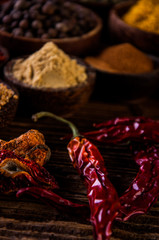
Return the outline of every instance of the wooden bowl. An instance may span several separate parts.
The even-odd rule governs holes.
[[[9,100],[9,102],[8,102],[0,108],[0,128],[2,127],[6,127],[7,125],[11,123],[11,122],[14,118],[17,110],[19,100],[19,96],[18,92],[14,86],[13,88],[13,86],[3,82],[3,81],[0,80],[0,83],[3,83],[3,85],[7,86],[8,89],[11,89],[14,93],[14,94]]]
[[[96,69],[96,73],[97,75],[96,77],[95,90],[92,96],[92,98],[97,99],[95,100],[113,101],[118,102],[128,100],[132,100],[141,98],[150,97],[154,95],[159,87],[159,58],[153,56],[149,56],[152,60],[154,65],[154,69],[152,72],[137,74],[132,74],[112,73]]]
[[[112,8],[109,15],[108,27],[109,29],[111,39],[114,43],[121,42],[128,42],[142,50],[148,53],[155,55],[159,55],[159,34],[152,33],[140,30],[140,29],[131,26],[124,22],[121,18],[128,10],[134,3],[134,1],[129,1],[127,2],[119,3]]]
[[[76,86],[68,88],[55,88],[57,89],[49,88],[38,88],[30,86],[26,84],[22,83],[16,79],[14,77],[12,73],[12,68],[15,62],[15,58],[14,60],[9,61],[4,68],[4,76],[7,82],[11,83],[18,89],[20,101],[19,102],[19,109],[23,114],[28,113],[34,113],[38,111],[49,111],[55,113],[59,115],[68,116],[72,114],[85,104],[89,99],[94,87],[95,80],[96,74],[94,70],[88,66],[83,61],[78,59],[78,63],[86,66],[87,78],[84,82],[79,84]]]
[[[81,56],[93,51],[93,50],[99,46],[101,33],[102,29],[102,21],[100,17],[95,13],[93,11],[78,4],[72,3],[75,12],[81,11],[85,11],[91,19],[95,20],[96,24],[95,28],[87,33],[82,35],[82,36],[77,37],[63,38],[57,39],[59,38],[51,39],[29,38],[26,37],[16,36],[10,33],[2,31],[0,31],[0,44],[1,44],[9,50],[12,56],[16,56],[30,54],[40,49],[46,42],[51,41],[52,41],[67,53],[73,55],[77,56]]]

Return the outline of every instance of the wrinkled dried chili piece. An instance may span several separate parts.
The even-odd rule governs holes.
[[[90,142],[85,138],[80,139],[80,137],[76,137],[68,144],[68,148],[69,154],[74,166],[77,170],[79,174],[84,180],[87,187],[87,195],[89,202],[91,213],[91,221],[94,227],[95,235],[95,239],[102,240],[109,239],[110,235],[111,235],[112,231],[111,232],[112,223],[118,213],[120,206],[119,199],[115,189],[107,177],[107,172],[104,166],[104,161],[100,153],[96,147]]]
[[[39,185],[44,187],[53,189],[58,188],[58,186],[55,181],[54,177],[50,175],[48,171],[43,167],[33,161],[28,159],[24,159],[18,156],[13,152],[6,150],[0,150],[0,179],[1,177],[0,186],[0,192],[6,194],[6,193],[18,191],[19,189],[23,187],[30,186]],[[10,184],[6,184],[6,183],[10,182]],[[6,187],[6,189],[4,188],[4,184]]]
[[[97,127],[103,127],[97,131],[89,132],[85,134],[87,136],[101,142],[110,143],[120,143],[124,141],[131,141],[131,148],[134,142],[142,143],[142,148],[145,150],[138,150],[134,148],[134,160],[140,167],[139,171],[136,177],[122,196],[120,197],[121,207],[119,215],[116,217],[120,220],[128,220],[132,215],[137,214],[141,214],[146,213],[149,208],[155,203],[159,195],[159,151],[155,145],[150,147],[147,146],[147,143],[152,144],[159,142],[159,122],[153,120],[149,118],[139,117],[141,118],[119,118],[103,123],[94,125]]]
[[[41,200],[46,203],[53,206],[53,207],[57,206],[59,208],[60,206],[78,208],[82,208],[86,209],[87,206],[82,204],[74,203],[67,199],[65,199],[60,196],[52,191],[48,189],[43,188],[39,186],[35,186],[31,187],[21,188],[16,194],[17,198],[18,197],[24,194],[28,194],[31,195],[36,198]]]
[[[130,118],[116,118],[116,119],[101,123],[97,124],[94,124],[95,127],[101,129],[93,131],[84,133],[83,134],[83,135],[90,138],[91,139],[107,143],[115,143],[113,144],[119,143],[125,141],[133,140],[136,141],[148,141],[159,142],[159,121],[155,121],[149,118],[139,117],[136,118],[134,117]]]
[[[12,151],[17,155],[22,157],[26,159],[30,159],[42,166],[46,163],[45,162],[49,160],[51,155],[51,152],[48,146],[46,145],[45,144],[45,140],[43,134],[36,130],[32,129],[27,132],[23,134],[18,137],[7,142],[6,142],[2,140],[0,142],[0,150],[4,149]]]
[[[159,149],[158,149],[154,146],[149,147],[149,145],[146,150],[142,150],[135,155],[135,161],[140,164],[140,168],[138,173],[136,177],[131,184],[125,193],[120,197],[121,207],[119,215],[118,214],[117,219],[122,220],[128,220],[132,215],[137,214],[141,214],[146,213],[151,206],[156,202],[159,196]]]
[[[12,192],[17,192],[16,196],[18,197],[23,194],[27,193],[37,198],[43,198],[47,202],[54,206],[64,206],[76,208],[85,208],[85,206],[80,204],[73,203],[69,200],[65,199],[53,192],[53,190],[59,188],[54,178],[46,169],[35,162],[31,160],[22,158],[18,156],[13,152],[6,150],[0,150],[0,194],[8,194]]]
[[[74,125],[70,122],[66,120],[51,113],[45,112],[34,114],[33,119],[36,121],[38,118],[46,116],[56,118],[56,119],[66,123],[70,126],[73,132],[73,138],[68,145],[68,149],[69,155],[73,163],[73,165],[78,171],[80,175],[84,180],[87,187],[87,194],[89,202],[91,213],[91,221],[94,227],[95,239],[100,240],[107,240],[110,238],[111,232],[112,223],[117,214],[120,207],[119,199],[117,193],[115,189],[107,177],[107,173],[106,169],[104,165],[104,161],[100,153],[96,147],[90,142],[86,138],[80,137],[78,131]]]

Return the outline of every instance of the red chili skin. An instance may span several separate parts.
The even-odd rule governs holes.
[[[138,174],[124,194],[120,198],[121,205],[120,212],[117,217],[117,219],[122,220],[128,220],[132,215],[137,214],[141,214],[146,213],[151,206],[156,202],[159,195],[159,151],[155,146],[148,147],[146,143],[152,144],[159,143],[159,122],[151,119],[142,117],[135,118],[118,118],[114,120],[107,121],[107,122],[95,125],[96,128],[103,127],[96,131],[86,133],[84,135],[92,139],[102,142],[113,144],[121,143],[127,141],[131,141],[130,145],[135,142],[142,143],[145,149],[146,145],[146,150],[135,151],[134,161],[140,166]]]
[[[116,119],[101,123],[93,125],[97,128],[101,128],[99,130],[91,131],[92,132],[83,133],[83,135],[91,139],[96,140],[102,142],[114,144],[123,142],[131,140],[132,141],[142,141],[159,142],[159,122],[153,120],[149,118],[139,117],[135,118],[134,117],[130,118],[116,118]]]
[[[159,196],[159,151],[156,147],[152,146],[153,147],[147,147],[146,151],[143,150],[137,153],[135,157],[135,161],[139,164],[140,164],[140,169],[136,177],[127,190],[124,195],[120,197],[121,207],[119,215],[118,214],[117,219],[122,220],[128,220],[132,215],[146,213],[151,206],[156,202]]]
[[[53,192],[53,190],[58,188],[58,186],[54,178],[46,169],[35,162],[28,159],[24,159],[16,155],[12,152],[7,150],[0,150],[0,194],[7,194],[13,192],[17,192],[16,195],[18,197],[25,193],[29,194],[44,201],[44,202],[48,203],[53,206],[60,207],[86,208],[86,206],[81,204],[77,204],[63,198],[57,194]],[[1,167],[3,163],[6,159],[10,159],[14,161],[14,159],[18,160],[21,165],[22,163],[23,168],[21,172],[17,175],[12,174],[14,175],[11,177],[5,176],[5,174],[3,174],[3,169],[1,169]]]
[[[5,194],[6,193],[17,191],[20,188],[30,186],[40,185],[49,188],[53,189],[58,188],[58,186],[53,176],[43,167],[28,159],[24,159],[16,155],[11,151],[5,150],[0,150],[0,167],[4,160],[8,158],[9,159],[17,159],[21,165],[27,167],[27,171],[22,169],[22,173],[17,176],[13,177],[15,178],[5,176],[2,174],[0,174],[1,183],[0,186],[0,192]]]
[[[94,231],[95,239],[100,240],[106,240],[110,239],[111,233],[111,229],[112,223],[116,216],[117,216],[120,205],[119,199],[117,193],[115,189],[107,177],[107,171],[104,165],[104,161],[98,149],[90,142],[85,138],[76,137],[70,141],[67,148],[68,148],[69,155],[73,163],[73,165],[77,170],[80,175],[84,180],[87,187],[87,194],[89,202],[91,213],[91,221],[94,227]]]

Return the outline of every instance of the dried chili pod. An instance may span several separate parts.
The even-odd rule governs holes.
[[[109,120],[109,121],[97,124],[94,124],[95,127],[100,129],[94,131],[83,133],[83,135],[91,139],[93,139],[102,142],[114,144],[122,142],[131,140],[132,141],[144,141],[159,142],[159,121],[156,121],[149,118],[141,117],[132,117],[130,118],[117,118],[113,120]]]
[[[118,213],[120,206],[119,198],[115,189],[109,180],[107,176],[107,171],[104,165],[104,161],[98,149],[89,141],[85,138],[81,137],[76,127],[70,122],[66,120],[51,113],[45,112],[41,112],[33,115],[33,119],[36,120],[39,118],[46,116],[51,117],[66,123],[71,127],[73,134],[73,139],[69,143],[67,148],[68,148],[69,155],[74,166],[77,170],[80,175],[83,179],[87,187],[87,195],[89,202],[91,213],[91,221],[94,227],[94,231],[95,239],[100,240],[106,240],[110,238],[111,232],[112,223]]]
[[[46,163],[45,162],[49,160],[51,155],[51,152],[49,148],[45,143],[44,135],[37,130],[32,129],[27,132],[23,134],[18,137],[7,142],[0,140],[0,150],[4,149],[12,151],[17,155],[22,157],[26,159],[30,159],[42,166]]]
[[[18,156],[13,152],[6,150],[0,150],[0,194],[8,194],[12,192],[17,192],[16,196],[18,197],[23,194],[27,193],[37,198],[41,198],[52,205],[57,207],[61,206],[77,208],[85,208],[85,206],[81,204],[77,204],[63,198],[57,194],[53,192],[53,190],[59,188],[54,178],[46,169],[35,162],[29,159],[24,159]]]
[[[32,187],[28,187],[20,189],[16,194],[17,198],[18,197],[25,193],[26,195],[26,193],[33,196],[34,197],[40,199],[48,204],[53,206],[53,207],[57,206],[58,208],[62,206],[66,207],[81,208],[86,208],[86,205],[75,203],[74,203],[67,199],[65,199],[60,196],[52,191],[48,189],[43,188],[39,186],[34,186]]]
[[[140,167],[138,174],[125,192],[120,198],[121,205],[120,212],[117,217],[117,219],[122,220],[128,220],[132,215],[137,214],[141,214],[146,213],[151,206],[155,203],[159,195],[159,151],[155,144],[159,142],[159,122],[151,119],[142,117],[134,118],[116,118],[115,120],[111,120],[104,123],[94,125],[97,127],[103,127],[96,131],[91,132],[84,134],[87,136],[94,139],[102,142],[115,144],[116,143],[120,143],[124,141],[131,141],[130,147],[132,147],[132,143],[137,142],[137,146],[133,146],[134,156],[134,160]],[[138,150],[139,146],[139,142],[142,147]],[[150,146],[146,144],[152,144]]]
[[[153,146],[147,146],[146,150],[142,150],[136,153],[135,157],[134,157],[136,162],[140,165],[140,169],[136,177],[131,184],[127,190],[120,198],[121,206],[119,216],[118,214],[117,219],[122,220],[128,220],[132,215],[137,214],[141,214],[146,213],[151,206],[156,202],[159,196],[159,150],[157,147]]]
[[[12,192],[18,191],[21,187],[22,188],[30,186],[39,186],[47,188],[52,189],[58,188],[58,186],[53,176],[52,177],[46,169],[35,162],[29,159],[25,159],[16,155],[14,152],[7,150],[0,150],[0,180],[1,178],[0,185],[0,193],[6,194]]]

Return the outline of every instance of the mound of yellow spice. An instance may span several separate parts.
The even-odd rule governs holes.
[[[5,106],[8,102],[9,104],[10,99],[13,98],[17,100],[18,100],[18,95],[16,95],[14,91],[10,88],[8,88],[6,84],[0,83],[0,111],[4,105]]]
[[[85,67],[77,63],[76,59],[72,59],[52,42],[48,42],[38,51],[34,53],[26,59],[20,59],[16,61],[13,67],[13,74],[16,79],[28,85],[39,88],[66,88],[75,86],[82,82],[84,82],[87,78],[86,70]]]
[[[128,43],[127,43],[116,45],[103,49],[99,55],[94,57],[86,57],[85,60],[87,63],[91,65],[97,69],[109,72],[118,73],[140,74],[141,73],[151,72],[154,68],[152,60],[145,54],[132,45]]]
[[[159,0],[139,0],[133,5],[123,17],[122,19],[128,24],[132,26],[140,29],[146,31],[154,33],[159,34]]]

